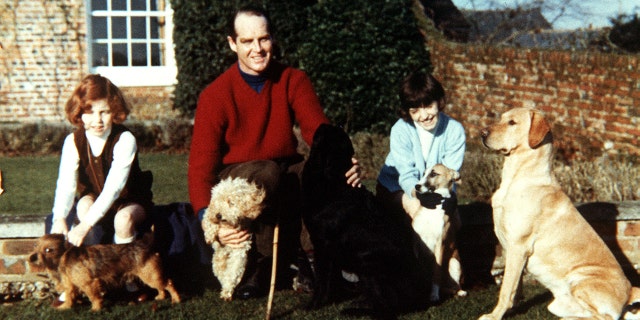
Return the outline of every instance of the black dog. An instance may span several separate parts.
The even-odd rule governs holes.
[[[302,174],[303,218],[309,232],[314,248],[315,279],[313,296],[309,308],[317,308],[335,300],[340,295],[341,271],[357,274],[359,280],[357,287],[371,310],[370,315],[379,318],[395,318],[398,312],[422,309],[428,306],[431,287],[433,256],[412,229],[408,216],[383,211],[377,203],[373,194],[364,188],[353,188],[346,183],[345,173],[352,165],[353,147],[348,136],[342,129],[328,125],[322,125],[316,130],[310,153]]]

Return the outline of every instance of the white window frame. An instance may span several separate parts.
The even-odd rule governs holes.
[[[115,85],[125,87],[154,86],[169,86],[177,84],[177,68],[175,60],[173,37],[173,11],[168,0],[149,0],[152,1],[158,1],[164,3],[164,13],[155,16],[164,17],[165,23],[165,34],[163,38],[165,51],[163,55],[164,59],[162,66],[101,66],[93,67],[93,62],[92,45],[95,41],[92,38],[92,17],[98,16],[102,17],[111,16],[145,16],[149,15],[149,11],[126,11],[92,10],[91,5],[91,0],[85,0],[87,28],[87,60],[90,73],[97,73],[110,79]],[[127,45],[131,46],[135,41],[131,38],[131,32],[128,34]],[[111,33],[110,28],[107,28],[107,41],[110,41]],[[108,8],[111,8],[111,0],[104,0],[108,2]],[[128,50],[130,55],[128,60],[131,61],[131,50]]]

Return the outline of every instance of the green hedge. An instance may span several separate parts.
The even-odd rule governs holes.
[[[342,125],[349,131],[361,131],[370,129],[375,132],[388,132],[389,127],[397,118],[396,111],[398,104],[397,94],[400,80],[412,69],[425,65],[428,60],[423,38],[418,30],[415,17],[411,10],[412,1],[378,1],[360,0],[352,1],[330,0],[313,7],[308,37],[300,47],[302,66],[310,76],[318,91],[326,113],[334,123]]]
[[[41,155],[60,154],[66,136],[74,130],[69,124],[50,123],[40,123],[8,124],[0,124],[0,156]],[[142,152],[171,152],[184,153],[190,149],[192,126],[191,120],[180,118],[176,119],[167,119],[159,121],[142,121],[128,120],[123,124],[131,130],[137,141],[138,150]]]
[[[266,8],[270,14],[277,43],[277,59],[307,71],[330,119],[350,132],[362,131],[387,132],[397,117],[395,110],[398,105],[397,93],[400,80],[410,71],[419,68],[429,68],[430,64],[428,54],[413,11],[415,2],[411,0],[344,0],[302,1],[275,0],[257,2]],[[174,105],[186,114],[192,115],[197,103],[199,92],[236,60],[233,52],[228,48],[225,29],[234,10],[249,1],[213,1],[171,0],[174,11],[174,37],[178,70],[178,84],[175,92]]]

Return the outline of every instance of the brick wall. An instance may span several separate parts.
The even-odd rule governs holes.
[[[0,122],[64,121],[64,104],[77,84],[88,72],[86,49],[86,23],[84,1],[70,0],[43,1],[39,0],[0,0]],[[122,88],[127,99],[132,105],[131,119],[150,120],[178,115],[172,109],[172,101],[173,87],[138,87],[134,88]]]
[[[636,55],[619,55],[588,52],[553,51],[530,49],[504,48],[459,44],[445,41],[441,37],[433,36],[427,41],[436,76],[442,81],[449,99],[447,112],[463,122],[470,139],[478,139],[479,130],[495,120],[502,113],[512,107],[534,107],[543,111],[553,125],[553,132],[560,153],[568,158],[600,156],[603,152],[623,154],[640,155],[640,57]]]
[[[36,238],[44,234],[45,230],[45,221],[43,216],[0,216],[0,301],[18,298],[43,297],[51,293],[51,284],[43,269],[31,266],[28,262],[28,258],[34,247]]]

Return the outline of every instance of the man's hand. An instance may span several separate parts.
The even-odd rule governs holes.
[[[221,223],[218,233],[218,237],[220,244],[227,245],[234,248],[240,248],[242,243],[249,240],[251,235],[245,230],[237,230]]]
[[[351,185],[353,187],[360,187],[362,186],[361,181],[361,169],[356,158],[352,158],[352,160],[353,166],[347,171],[345,175],[347,178],[347,184]]]

